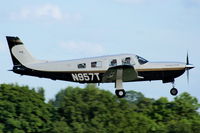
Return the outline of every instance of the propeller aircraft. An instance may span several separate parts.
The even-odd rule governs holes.
[[[48,78],[54,80],[61,80],[74,82],[85,83],[115,83],[115,91],[116,95],[120,98],[124,97],[126,93],[123,87],[123,82],[127,82],[148,81],[160,80],[164,83],[168,83],[171,82],[173,86],[170,91],[171,95],[178,95],[178,90],[174,87],[175,78],[179,77],[187,70],[187,76],[189,81],[189,70],[195,67],[189,63],[189,58],[187,53],[186,63],[180,62],[151,62],[137,55],[131,54],[124,54],[104,56],[87,58],[69,60],[59,61],[54,61],[40,60],[36,59],[28,52],[23,43],[18,37],[8,36],[6,37],[8,44],[13,64],[12,72],[22,75],[26,75],[33,76],[41,78]]]

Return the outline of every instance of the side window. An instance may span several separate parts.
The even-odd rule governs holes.
[[[111,59],[110,66],[116,66],[117,64],[117,59],[113,59],[112,61]]]
[[[102,67],[102,62],[100,61],[94,61],[96,62],[91,62],[91,67],[94,68],[98,67]]]
[[[86,63],[82,63],[77,65],[79,69],[86,68]]]
[[[126,58],[122,60],[122,65],[131,65],[131,58],[130,57],[126,57]]]

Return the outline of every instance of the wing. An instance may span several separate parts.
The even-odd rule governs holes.
[[[104,73],[103,77],[102,82],[114,82],[118,79],[122,79],[123,82],[131,81],[136,80],[143,78],[143,77],[138,76],[138,73],[137,72],[132,65],[119,65],[117,66],[111,67]]]

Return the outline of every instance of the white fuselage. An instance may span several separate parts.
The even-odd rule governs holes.
[[[133,65],[136,70],[139,71],[152,71],[171,70],[181,70],[185,69],[186,65],[185,63],[177,62],[147,62],[144,64],[140,64],[136,55],[132,54],[121,54],[119,55],[103,56],[99,57],[87,58],[70,60],[62,61],[41,61],[40,63],[36,63],[24,64],[24,66],[28,67],[28,68],[40,71],[57,72],[103,72],[107,71],[109,67],[120,65],[123,65],[123,60],[128,57],[130,57],[131,61],[130,60],[130,65]],[[111,61],[113,60],[116,59],[118,63],[111,65]],[[92,62],[97,62],[98,64],[98,66],[92,66]],[[85,64],[85,67],[79,67],[77,66],[81,64]]]

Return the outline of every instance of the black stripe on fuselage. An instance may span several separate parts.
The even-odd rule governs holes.
[[[89,72],[90,73],[86,72],[55,72],[41,71],[30,69],[23,66],[24,67],[19,66],[21,67],[15,67],[13,68],[13,72],[14,72],[21,75],[35,76],[41,78],[48,78],[54,80],[61,80],[74,82],[87,83],[98,83],[102,81],[103,75],[105,73]]]
[[[54,80],[61,80],[74,82],[85,83],[101,83],[104,74],[102,71],[101,73],[93,72],[54,72],[42,71],[34,70],[27,68],[23,66],[24,67],[19,66],[21,67],[14,67],[12,71],[18,74],[25,75],[34,76],[42,78],[48,78]],[[158,80],[162,80],[168,82],[168,81],[170,82],[174,80],[176,78],[182,75],[185,71],[185,69],[181,69],[183,70],[171,70],[153,71],[140,71],[139,70],[138,75],[145,78],[141,79],[132,81],[129,82],[142,81],[147,81]]]
[[[170,81],[182,75],[185,71],[185,69],[181,69],[183,70],[169,70],[153,71],[142,71],[138,72],[138,75],[142,77],[144,77],[144,79],[140,79],[140,81],[144,81],[159,80],[168,81],[168,80]]]

